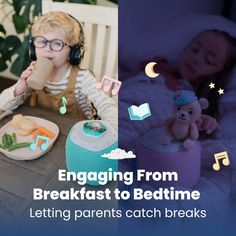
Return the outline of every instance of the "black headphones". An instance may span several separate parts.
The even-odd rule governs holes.
[[[80,31],[80,43],[72,47],[69,55],[69,63],[72,65],[79,65],[81,61],[84,56],[84,34],[83,29],[79,21],[75,18],[69,14],[67,14],[67,15],[78,23]],[[30,32],[29,47],[29,59],[34,61],[37,59],[36,55],[35,46],[34,46],[32,34]]]

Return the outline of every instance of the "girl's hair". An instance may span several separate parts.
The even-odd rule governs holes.
[[[216,117],[218,113],[218,102],[219,96],[218,91],[221,87],[223,89],[226,84],[229,77],[230,71],[236,63],[236,38],[232,37],[228,32],[222,31],[215,29],[208,29],[210,30],[205,30],[200,33],[201,34],[207,32],[213,32],[217,34],[223,38],[223,39],[229,43],[229,46],[227,54],[227,59],[225,62],[224,68],[219,72],[218,73],[207,78],[200,78],[197,82],[195,88],[197,97],[204,97],[208,99],[210,105],[206,113],[209,115]],[[215,89],[209,89],[209,84],[212,83],[210,82],[215,83]]]
[[[41,32],[49,32],[47,31],[56,32],[63,32],[70,45],[70,46],[74,46],[82,44],[84,40],[83,32],[80,23],[74,18],[68,14],[63,12],[57,11],[52,11],[38,18],[38,19],[33,25],[31,31],[32,35],[35,36]]]

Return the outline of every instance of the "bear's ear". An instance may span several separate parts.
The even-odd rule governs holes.
[[[209,104],[208,100],[204,98],[200,98],[199,101],[199,103],[202,109],[203,110],[208,108]]]

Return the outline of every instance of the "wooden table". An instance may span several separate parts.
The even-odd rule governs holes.
[[[18,113],[25,115],[35,116],[49,120],[57,124],[61,130],[58,138],[51,150],[45,155],[33,161],[16,161],[9,158],[0,153],[0,227],[2,225],[15,223],[20,224],[28,221],[32,223],[32,219],[29,219],[29,208],[40,209],[50,207],[63,209],[63,208],[92,209],[106,209],[117,208],[116,200],[92,201],[85,200],[81,201],[33,201],[33,188],[40,188],[50,190],[67,190],[72,187],[78,190],[82,187],[75,182],[58,182],[58,178],[57,173],[58,169],[66,169],[65,156],[65,142],[70,129],[78,120],[49,111],[43,109],[24,106],[22,106],[14,112],[13,116]],[[87,189],[94,189],[99,190],[109,188],[112,190],[117,187],[117,183],[112,182],[104,186],[98,187],[86,186]],[[0,121],[0,127],[1,127],[12,119],[12,115]],[[114,225],[106,225],[106,227],[114,227]],[[100,227],[103,227],[101,222]],[[93,227],[91,224],[89,227]]]

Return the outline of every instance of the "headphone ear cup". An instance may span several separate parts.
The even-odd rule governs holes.
[[[35,47],[32,42],[30,42],[29,49],[29,58],[30,60],[35,61],[37,59],[35,49]]]
[[[75,46],[71,48],[71,51],[69,57],[69,61],[71,65],[76,65],[80,64],[81,58],[82,60],[83,53],[81,51],[81,46]]]

